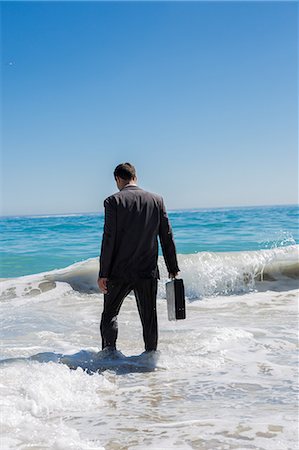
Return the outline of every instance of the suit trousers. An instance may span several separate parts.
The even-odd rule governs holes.
[[[100,325],[102,340],[102,349],[109,347],[115,350],[118,331],[117,317],[122,304],[126,296],[133,290],[136,300],[137,306],[143,329],[143,337],[146,351],[156,350],[157,346],[158,336],[157,316],[156,309],[157,287],[158,280],[155,278],[142,279],[132,282],[121,280],[108,280],[107,285],[107,294],[104,295],[104,307]]]

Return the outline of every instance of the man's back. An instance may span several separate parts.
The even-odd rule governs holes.
[[[147,278],[159,278],[159,273],[157,265],[158,251],[158,243],[157,238],[159,234],[165,259],[169,270],[175,273],[178,269],[176,259],[175,248],[173,243],[172,234],[165,209],[162,197],[143,190],[135,185],[128,184],[119,192],[107,198],[104,203],[105,209],[105,223],[100,262],[101,266],[100,276],[115,279],[133,280]]]
[[[100,289],[104,294],[104,307],[101,320],[102,349],[115,350],[118,333],[117,317],[124,299],[133,289],[143,329],[143,337],[146,351],[153,351],[157,349],[158,335],[156,302],[159,273],[157,264],[158,256],[158,242],[157,237],[159,236],[164,258],[169,273],[172,278],[176,276],[179,270],[177,262],[174,240],[162,197],[145,191],[136,185],[137,178],[135,168],[129,163],[118,164],[114,171],[114,176],[119,192],[110,196],[104,201],[105,213],[105,220],[100,259],[100,267],[98,283]]]

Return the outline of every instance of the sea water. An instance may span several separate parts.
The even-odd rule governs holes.
[[[181,276],[185,281],[187,320],[169,323],[165,298],[165,285],[167,274],[163,259],[159,255],[160,279],[158,293],[159,351],[155,354],[144,354],[141,327],[133,294],[126,298],[119,316],[118,353],[109,356],[100,352],[101,341],[99,328],[103,299],[97,288],[98,262],[103,223],[103,214],[85,214],[9,217],[2,217],[1,288],[2,345],[1,376],[1,449],[103,449],[107,450],[178,449],[240,449],[295,450],[298,445],[297,420],[298,407],[297,312],[299,267],[298,254],[298,206],[278,206],[270,207],[174,211],[169,214],[175,237]]]

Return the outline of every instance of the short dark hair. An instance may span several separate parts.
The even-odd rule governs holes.
[[[114,178],[119,177],[124,180],[131,180],[135,178],[136,178],[136,172],[135,167],[131,164],[127,162],[126,163],[122,163],[117,166],[114,171]]]

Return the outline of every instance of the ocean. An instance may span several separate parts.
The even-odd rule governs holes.
[[[99,328],[103,298],[97,287],[98,264],[104,216],[100,213],[7,217],[1,217],[1,326],[2,352],[0,364],[1,376],[1,449],[154,450],[228,450],[232,449],[295,450],[298,446],[297,416],[298,412],[298,334],[299,250],[298,205],[236,208],[223,208],[171,211],[169,215],[174,232],[179,264],[186,291],[186,321],[168,322],[165,295],[166,269],[161,254],[159,258],[160,278],[158,293],[159,351],[155,354],[144,354],[141,326],[134,297],[130,294],[123,304],[119,317],[118,353],[112,357],[100,353],[101,341]]]

